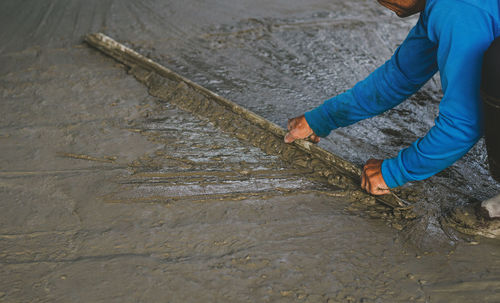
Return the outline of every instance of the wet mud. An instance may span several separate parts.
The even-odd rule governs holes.
[[[146,75],[139,69],[124,72],[124,66],[81,43],[84,33],[103,31],[175,71],[283,127],[287,118],[316,104],[327,94],[342,91],[386,58],[414,20],[399,21],[372,2],[361,1],[272,1],[260,2],[220,1],[166,3],[162,1],[25,1],[5,1],[0,4],[3,43],[0,47],[0,112],[5,113],[0,122],[0,302],[200,302],[498,302],[500,295],[499,240],[462,234],[443,220],[475,228],[483,223],[464,219],[473,211],[459,206],[484,200],[499,188],[488,180],[482,149],[478,145],[464,160],[423,185],[409,185],[400,196],[411,203],[415,219],[403,219],[405,212],[353,194],[357,186],[348,173],[346,182],[330,181],[309,157],[298,163],[287,162],[279,138],[259,138],[251,125],[232,125],[225,119],[215,119],[224,110],[197,105],[201,97],[187,87],[150,75],[148,88],[135,79]],[[408,103],[379,119],[337,132],[320,146],[359,166],[367,157],[388,155],[424,131],[437,107],[439,96],[432,83]],[[378,138],[372,145],[366,137]]]

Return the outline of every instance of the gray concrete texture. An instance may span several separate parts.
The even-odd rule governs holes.
[[[0,5],[0,110],[3,114],[0,125],[0,302],[468,302],[475,300],[498,303],[500,296],[499,241],[462,235],[442,224],[441,213],[466,203],[491,197],[499,188],[488,175],[481,146],[476,147],[462,162],[429,181],[413,186],[423,202],[416,205],[418,217],[410,221],[399,220],[398,213],[378,204],[363,204],[311,177],[309,171],[286,162],[224,132],[203,118],[149,95],[146,87],[127,74],[123,66],[81,43],[82,35],[101,30],[178,72],[283,126],[285,119],[320,103],[323,97],[343,91],[385,60],[416,19],[400,20],[378,7],[375,1],[212,1],[3,1]],[[439,81],[435,79],[415,99],[385,116],[338,132],[323,143],[324,147],[358,164],[373,155],[384,157],[424,132],[437,108]]]

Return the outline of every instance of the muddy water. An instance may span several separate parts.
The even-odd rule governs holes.
[[[500,261],[498,241],[464,236],[441,225],[441,217],[448,209],[493,195],[500,189],[488,176],[482,142],[459,163],[428,181],[409,186],[418,194],[418,217],[402,230],[391,211],[382,206],[360,204],[336,188],[327,187],[310,176],[310,171],[287,163],[225,133],[206,120],[152,97],[122,66],[81,44],[81,35],[98,30],[128,44],[178,72],[283,126],[287,117],[301,113],[351,86],[388,58],[416,19],[398,20],[372,1],[187,1],[171,3],[160,1],[60,1],[3,1],[0,5],[0,109],[3,114],[0,124],[0,301],[151,302],[256,302],[441,302],[500,301]],[[439,100],[439,79],[435,79],[417,96],[384,116],[335,132],[322,146],[358,164],[372,156],[387,157],[425,132],[433,122]]]

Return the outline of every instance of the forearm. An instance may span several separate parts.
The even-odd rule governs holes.
[[[480,138],[482,133],[480,118],[478,115],[476,122],[472,121],[468,122],[462,121],[458,122],[446,117],[442,116],[436,120],[436,125],[428,132],[426,136],[417,140],[409,147],[400,151],[397,157],[385,160],[382,164],[382,175],[387,185],[391,188],[403,185],[407,182],[422,180],[427,178],[437,173],[451,165],[468,152]]]
[[[482,112],[479,91],[481,63],[483,54],[494,37],[495,27],[489,14],[482,9],[464,2],[444,1],[431,1],[423,15],[427,20],[429,39],[438,45],[437,53],[437,61],[440,68],[442,86],[444,95],[440,105],[440,113],[435,125],[423,138],[418,140],[408,148],[402,150],[396,158],[385,160],[382,165],[382,174],[384,179],[389,187],[399,186],[409,181],[420,180],[430,177],[447,167],[466,154],[482,135]]]
[[[426,38],[426,32],[421,21],[411,30],[407,38],[396,51],[391,59],[350,90],[324,102],[324,104],[306,114],[307,121],[318,136],[327,136],[331,130],[349,125],[361,120],[377,115],[399,104],[419,89],[438,70],[435,58],[436,45]]]
[[[351,89],[335,97],[325,101],[322,105],[311,111],[305,114],[307,121],[316,134],[323,137],[327,136],[331,130],[341,127],[345,127],[361,120],[369,118],[381,113],[399,104],[418,89],[420,86],[409,85],[402,80],[401,74],[394,66],[394,62],[388,61],[362,81],[357,84]]]

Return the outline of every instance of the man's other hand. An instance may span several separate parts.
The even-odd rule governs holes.
[[[313,131],[310,127],[306,120],[304,115],[302,115],[288,120],[287,127],[289,132],[285,135],[284,139],[285,143],[291,143],[297,139],[306,139],[314,143],[318,143],[320,141],[320,137],[316,136]]]
[[[382,176],[381,167],[383,160],[373,159],[369,159],[366,163],[363,169],[361,184],[361,187],[369,193],[375,195],[380,195],[389,194],[390,190],[386,184]]]

